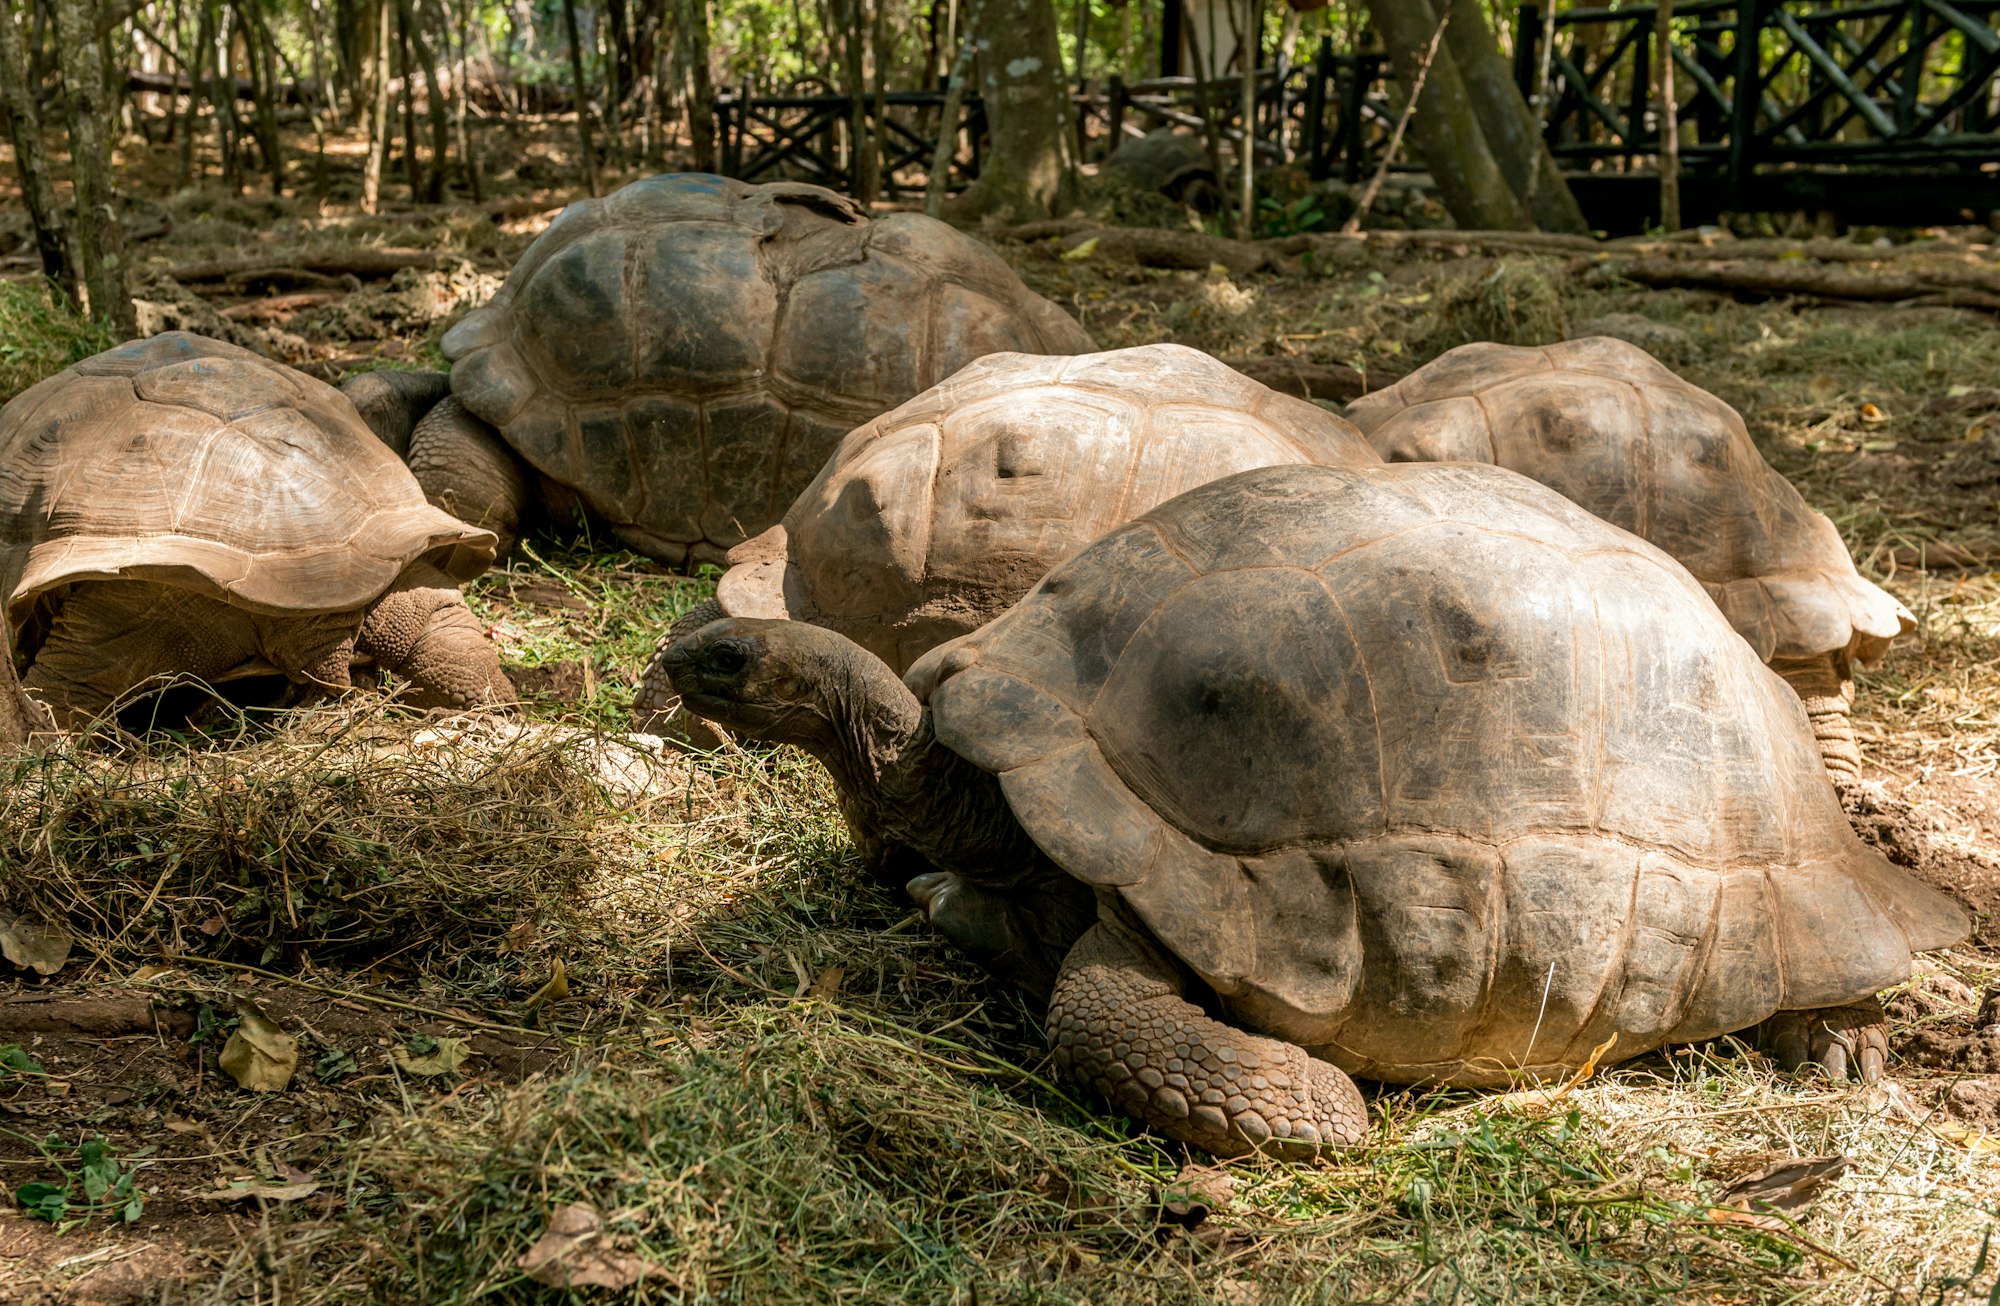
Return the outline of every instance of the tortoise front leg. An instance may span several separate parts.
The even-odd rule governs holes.
[[[492,427],[469,412],[454,395],[439,402],[418,422],[409,439],[407,463],[429,502],[463,521],[494,532],[499,538],[496,557],[507,556],[530,513],[532,498],[528,476],[519,458]]]
[[[906,890],[942,934],[996,977],[1019,988],[1036,1001],[1049,1001],[1064,959],[1095,916],[1095,901],[1087,888],[1052,865],[1033,869],[1018,885],[984,886],[961,874],[934,870],[908,879]],[[889,849],[883,866],[886,871],[922,861],[908,849]]]
[[[466,606],[459,588],[442,571],[425,562],[407,568],[397,584],[366,613],[354,645],[358,653],[372,657],[382,668],[407,679],[413,689],[407,700],[419,707],[477,708],[509,704],[518,698],[484,629]]]
[[[1825,765],[1837,786],[1859,780],[1861,759],[1850,716],[1854,690],[1845,651],[1804,658],[1774,658],[1770,665],[1794,689],[1804,705]]]
[[[1292,1044],[1247,1033],[1213,1019],[1183,997],[1183,982],[1176,968],[1148,941],[1114,921],[1099,921],[1072,949],[1056,982],[1047,1022],[1058,1066],[1162,1134],[1222,1157],[1264,1151],[1300,1158],[1359,1142],[1366,1129],[1366,1108],[1347,1074]]]

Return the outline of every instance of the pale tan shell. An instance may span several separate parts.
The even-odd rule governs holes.
[[[426,557],[458,580],[470,579],[491,563],[496,538],[427,504],[413,476],[333,387],[233,345],[186,333],[167,333],[101,353],[41,382],[0,410],[0,590],[18,637],[31,653],[40,602],[73,582],[119,578],[149,580],[202,592],[241,607],[266,613],[351,612],[377,599],[413,561]]]
[[[1375,465],[1380,461],[1350,424],[1313,405],[1273,392],[1204,353],[1166,343],[1066,358],[993,354],[847,436],[777,527],[733,550],[717,599],[731,616],[804,619],[842,632],[900,670],[932,646],[974,629],[1007,608],[1051,567],[1107,530],[1182,492],[1244,469],[1277,464]]]
[[[603,198],[573,203],[532,243],[493,300],[453,327],[442,341],[456,396],[538,471],[581,495],[632,547],[672,562],[698,545],[724,550],[767,528],[814,475],[842,436],[982,355],[1004,349],[1068,355],[1095,347],[1076,321],[1028,288],[990,249],[941,222],[910,213],[870,218],[849,198],[799,183],[753,184],[689,172],[646,178]]]
[[[1797,698],[1735,635],[1692,578],[1666,554],[1521,476],[1485,465],[1260,468],[1193,490],[1114,530],[1053,571],[1002,617],[913,665],[905,681],[928,704],[937,741],[993,774],[1034,843],[1077,879],[1117,896],[1217,994],[1231,1022],[1302,1046],[1352,1073],[1383,1080],[1491,1084],[1575,1066],[1615,1032],[1610,1059],[1750,1027],[1775,1011],[1848,1004],[1907,977],[1912,953],[1964,938],[1965,913],[1860,842],[1839,806]]]
[[[1476,343],[1451,350],[1390,387],[1355,400],[1345,412],[1387,460],[1492,462],[1543,482],[1591,512],[1658,545],[1688,568],[1763,660],[1843,653],[1867,663],[1879,657],[1895,637],[1914,628],[1914,617],[1900,602],[1859,575],[1833,523],[1815,511],[1759,453],[1739,414],[1717,397],[1683,380],[1638,347],[1610,337],[1590,337],[1535,349]]]

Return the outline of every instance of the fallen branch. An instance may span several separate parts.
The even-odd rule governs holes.
[[[1197,232],[1141,228],[1105,228],[1077,231],[1063,240],[1064,249],[1074,251],[1091,239],[1097,242],[1091,256],[1111,261],[1164,269],[1203,270],[1218,265],[1237,275],[1261,271],[1286,271],[1290,263],[1275,245],[1233,240]]]
[[[1793,260],[1729,260],[1701,261],[1660,258],[1636,258],[1605,263],[1601,275],[1649,286],[1708,290],[1761,298],[1796,296],[1863,302],[1892,303],[1916,300],[2000,311],[2000,272],[1968,268],[1857,271]]]
[[[1272,390],[1303,399],[1347,403],[1370,391],[1384,388],[1400,378],[1400,373],[1376,371],[1365,373],[1344,365],[1313,362],[1309,360],[1276,356],[1261,356],[1223,360],[1231,367]]]
[[[332,303],[343,297],[340,292],[316,291],[266,297],[220,308],[219,313],[223,318],[237,322],[286,322],[298,312]]]
[[[164,274],[182,283],[231,280],[261,275],[301,272],[332,276],[351,275],[363,278],[385,277],[406,268],[432,269],[444,261],[443,256],[429,251],[389,249],[355,249],[319,255],[302,255],[285,262],[251,258],[193,263],[165,269]]]

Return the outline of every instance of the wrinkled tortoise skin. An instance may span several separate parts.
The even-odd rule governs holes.
[[[989,250],[944,224],[913,213],[870,219],[849,199],[803,184],[753,185],[703,174],[672,174],[634,182],[608,197],[571,204],[533,244],[493,300],[452,328],[442,341],[456,397],[546,478],[577,492],[630,546],[666,562],[709,559],[774,523],[846,432],[924,390],[978,357],[1003,350],[1070,355],[1094,347],[1074,320],[1032,292]]]
[[[1223,1021],[1299,1047],[1358,1077],[1477,1086],[1572,1069],[1615,1033],[1609,1060],[1751,1027],[1779,1010],[1843,1006],[1907,977],[1912,953],[1963,938],[1964,913],[1860,843],[1844,818],[1796,699],[1733,632],[1699,584],[1670,557],[1523,477],[1488,466],[1412,464],[1363,469],[1290,466],[1254,470],[1189,492],[1116,529],[1052,572],[1002,618],[920,660],[907,675],[941,744],[994,775],[1034,845],[1133,918],[1216,995]],[[1100,1085],[1117,1097],[1130,1065]]]
[[[1066,358],[992,354],[846,437],[776,528],[734,549],[716,598],[728,615],[801,619],[838,630],[901,671],[929,648],[971,631],[1006,610],[1054,565],[1116,525],[1194,487],[1254,467],[1298,463],[1364,467],[1380,461],[1352,425],[1318,407],[1270,390],[1206,354],[1178,345],[1160,344]]]

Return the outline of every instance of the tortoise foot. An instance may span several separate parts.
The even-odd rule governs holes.
[[[1877,1082],[1883,1075],[1889,1047],[1886,1018],[1879,1004],[1872,999],[1847,1006],[1775,1013],[1758,1028],[1757,1041],[1767,1049],[1784,1070],[1795,1071],[1816,1064],[1834,1081]]]

